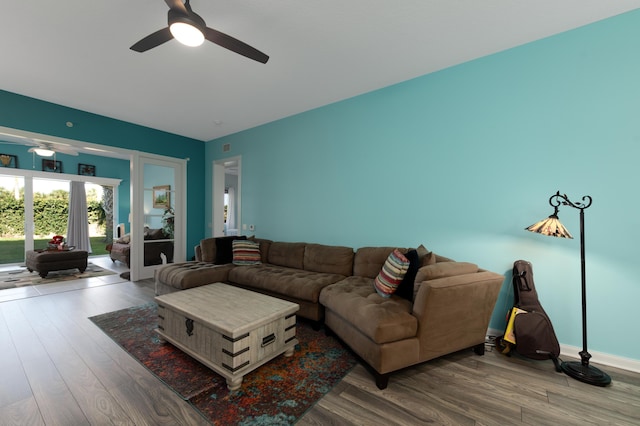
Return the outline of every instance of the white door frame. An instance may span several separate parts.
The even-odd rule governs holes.
[[[185,262],[186,238],[187,192],[186,179],[187,159],[180,159],[135,151],[132,157],[131,166],[131,217],[130,221],[131,231],[130,272],[132,281],[154,277],[155,270],[163,265],[144,266],[144,198],[145,191],[150,189],[144,187],[144,164],[152,164],[175,168],[175,191],[172,190],[172,206],[175,212],[174,225],[174,251],[173,262]]]

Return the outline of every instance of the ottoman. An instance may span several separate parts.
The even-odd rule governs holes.
[[[37,271],[42,278],[45,278],[50,271],[64,270],[77,268],[81,273],[85,271],[87,267],[88,252],[81,250],[35,250],[26,252],[26,267],[30,272]]]
[[[212,263],[195,261],[176,263],[168,264],[157,270],[155,274],[155,291],[156,295],[160,295],[201,286],[208,284],[227,281],[229,272],[234,266],[233,264],[227,264],[217,265]]]

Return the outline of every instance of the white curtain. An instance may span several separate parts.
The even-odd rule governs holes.
[[[92,253],[89,236],[89,229],[87,207],[85,187],[85,182],[72,181],[69,200],[69,212],[67,232],[67,245],[74,246],[78,250],[83,250]]]
[[[227,230],[232,230],[236,229],[235,218],[235,189],[232,187],[228,187],[228,196],[227,219]]]

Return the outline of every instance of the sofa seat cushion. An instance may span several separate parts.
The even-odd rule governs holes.
[[[388,298],[381,298],[376,292],[373,285],[374,279],[360,276],[351,276],[322,290],[320,297],[320,302],[328,310],[333,311],[376,343],[381,344],[397,341],[416,336],[418,328],[417,318],[412,314],[412,305],[410,301],[396,296]]]
[[[179,290],[184,290],[208,284],[227,281],[228,277],[228,273],[234,266],[230,264],[218,265],[206,262],[190,261],[191,262],[174,263],[168,264],[160,268],[156,272],[156,281]]]
[[[328,285],[339,281],[345,278],[344,275],[313,272],[292,268],[268,264],[258,264],[260,265],[237,266],[229,272],[228,280],[232,283],[236,283],[243,286],[268,291],[272,293],[285,295],[292,298],[317,303],[319,299],[320,291]]]

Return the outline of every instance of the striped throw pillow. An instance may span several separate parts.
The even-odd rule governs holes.
[[[385,298],[389,298],[397,289],[407,272],[410,262],[398,249],[395,249],[388,257],[383,266],[382,269],[374,281],[374,288],[379,295]]]
[[[253,265],[261,263],[261,256],[258,242],[247,240],[234,240],[232,243],[233,258],[232,263],[235,265]]]

